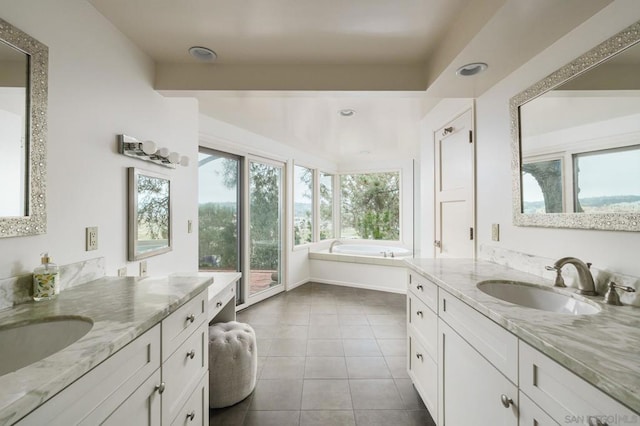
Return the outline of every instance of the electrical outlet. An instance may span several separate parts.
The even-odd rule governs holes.
[[[140,271],[139,269],[139,273],[140,277],[144,277],[147,276],[148,271],[147,268],[147,261],[141,261],[139,265]]]
[[[97,250],[98,246],[98,227],[87,227],[86,230],[86,251],[90,251]]]
[[[123,277],[127,276],[127,267],[123,267],[118,269],[118,275],[119,277]]]
[[[491,236],[493,241],[498,241],[500,240],[499,233],[499,224],[492,224],[491,232]]]

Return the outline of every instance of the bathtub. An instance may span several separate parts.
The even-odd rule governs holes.
[[[315,282],[406,294],[406,272],[404,259],[412,257],[412,251],[400,247],[360,244],[341,244],[334,246],[332,252],[326,250],[315,252],[309,252],[309,267],[310,281]]]
[[[336,253],[356,255],[380,257],[407,257],[412,255],[412,251],[400,247],[375,245],[357,244],[340,244],[333,247],[332,253]]]

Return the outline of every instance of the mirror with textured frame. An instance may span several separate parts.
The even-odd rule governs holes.
[[[512,140],[513,200],[514,224],[521,226],[535,226],[630,231],[640,231],[640,22],[637,22],[514,97],[510,101]]]
[[[48,50],[46,46],[0,18],[0,180],[2,187],[0,194],[0,237],[14,237],[41,234],[46,232],[46,144],[47,122],[48,56]]]

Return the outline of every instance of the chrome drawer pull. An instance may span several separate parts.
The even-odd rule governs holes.
[[[220,301],[216,303],[216,306],[217,308],[222,306],[222,301],[221,303]]]
[[[193,359],[194,358],[196,353],[195,354],[195,350],[192,349],[192,350],[187,353],[187,357],[191,359]]]
[[[195,321],[195,315],[193,314],[191,314],[186,317],[186,321],[188,321],[192,323]]]
[[[421,353],[417,353],[416,355],[417,359],[421,360],[422,362],[423,358],[423,355]]]
[[[502,394],[501,397],[501,401],[502,405],[506,408],[509,408],[512,403],[513,405],[513,401],[510,397],[509,399],[505,394]]]
[[[416,315],[421,317],[422,319],[423,317],[423,313],[422,311],[418,311],[417,310]]]
[[[187,414],[187,416],[186,416],[189,421],[193,421],[195,417],[195,411],[191,411],[193,412]]]
[[[158,391],[159,394],[162,394],[164,391],[166,387],[165,383],[163,382],[162,381],[160,385],[156,385],[155,390]]]

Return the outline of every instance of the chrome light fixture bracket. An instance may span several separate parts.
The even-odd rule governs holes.
[[[181,155],[176,152],[170,152],[168,148],[158,148],[155,142],[151,141],[141,141],[133,137],[122,134],[118,136],[118,149],[121,154],[131,157],[150,162],[166,167],[175,169],[177,164],[184,166],[189,166],[189,157]]]

